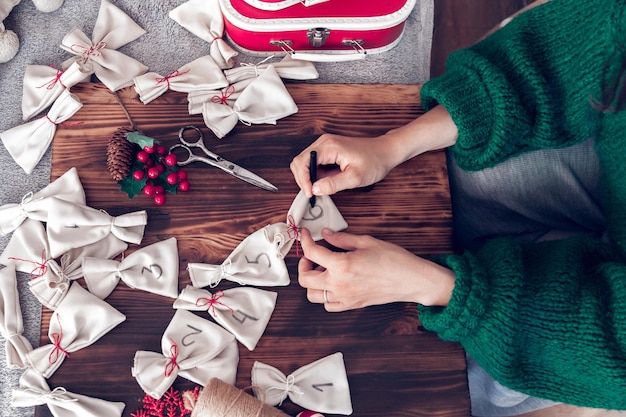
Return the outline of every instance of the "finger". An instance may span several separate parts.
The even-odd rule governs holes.
[[[310,181],[309,174],[309,167],[308,162],[304,162],[304,154],[300,154],[294,158],[290,164],[290,170],[291,170],[295,180],[301,190],[303,190],[306,196],[310,198],[312,195],[312,185]]]
[[[364,236],[356,235],[344,232],[336,232],[325,227],[322,231],[322,237],[331,245],[344,250],[349,251],[353,251],[359,248],[363,247],[363,241],[366,237]]]
[[[315,243],[308,229],[302,228],[300,232],[300,245],[305,257],[311,262],[321,266],[324,268],[328,268],[329,264],[332,263],[333,258],[336,254],[330,250],[322,246]]]

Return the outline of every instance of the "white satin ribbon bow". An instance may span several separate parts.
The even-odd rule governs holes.
[[[12,369],[21,368],[25,368],[29,365],[27,357],[28,353],[33,350],[31,343],[23,335],[23,318],[21,310],[17,285],[16,272],[14,266],[8,266],[0,270],[0,333],[6,339],[5,343],[6,361],[7,366]]]
[[[63,39],[60,47],[76,56],[65,62],[63,67],[69,67],[73,62],[77,62],[81,67],[81,71],[87,74],[95,74],[102,83],[112,91],[116,91],[124,87],[132,85],[134,77],[144,73],[149,69],[138,61],[116,50],[135,40],[146,32],[121,10],[106,0],[101,0],[101,4],[91,39],[77,28],[68,33]]]
[[[69,392],[64,387],[57,387],[51,391],[44,377],[33,370],[29,369],[23,373],[20,379],[18,389],[13,390],[11,404],[12,407],[30,407],[40,405],[47,405],[51,414],[55,417],[120,417],[126,405],[121,402],[111,402],[103,400]]]
[[[73,63],[69,67],[64,70],[58,69],[48,65],[28,65],[26,69],[23,81],[22,108],[23,120],[27,121],[54,103],[62,92],[83,81],[88,81],[90,74],[83,73],[78,63]]]
[[[47,226],[47,230],[51,253],[51,257],[55,258],[70,250],[98,242],[106,238],[111,234],[122,241],[135,244],[141,243],[147,221],[147,212],[143,210],[124,214],[117,216],[112,216],[102,210],[98,210],[85,205],[74,204],[63,200],[52,198],[50,202],[50,208]]]
[[[178,294],[178,283],[179,261],[176,237],[163,240],[137,250],[120,261],[91,257],[83,258],[82,269],[85,281],[90,292],[102,299],[106,298],[115,288],[120,280],[130,287],[171,298],[176,298]]]
[[[349,415],[353,413],[348,382],[342,352],[337,352],[305,366],[286,376],[276,368],[258,361],[254,363],[251,374],[255,395],[269,405],[275,406],[281,404],[287,398],[306,409],[313,410],[324,413]]]
[[[284,79],[303,80],[310,80],[319,78],[319,74],[312,62],[308,61],[293,59],[290,54],[286,54],[283,59],[277,62],[266,62],[270,57],[257,64],[241,63],[240,66],[224,70],[224,74],[227,81],[231,84],[243,80],[257,77],[271,65],[273,66],[279,76]]]
[[[49,207],[49,199],[53,197],[79,204],[85,204],[85,194],[81,183],[78,177],[76,168],[71,168],[60,177],[36,193],[28,193],[22,199],[21,203],[11,203],[0,206],[0,236],[6,235],[18,228],[26,218],[47,222]]]
[[[64,90],[59,96],[50,109],[46,116],[10,129],[0,133],[0,138],[8,151],[18,165],[28,174],[35,168],[48,148],[54,136],[57,126],[72,117],[83,105],[78,98],[70,93],[69,90]]]
[[[188,270],[193,286],[198,288],[209,287],[214,288],[223,279],[239,283],[241,285],[268,286],[287,286],[290,282],[288,271],[284,259],[284,254],[288,252],[294,241],[286,224],[282,223],[277,223],[258,230],[249,235],[241,242],[221,265],[215,265],[200,263],[188,263]]]
[[[13,266],[20,272],[29,273],[31,278],[28,282],[31,291],[42,304],[52,310],[56,309],[68,290],[70,281],[82,277],[82,258],[91,256],[106,258],[111,258],[117,255],[127,248],[127,244],[111,235],[99,242],[72,250],[62,255],[59,262],[49,256],[50,252],[46,233],[42,223],[28,218],[13,234],[6,248],[0,257],[0,263]]]
[[[73,281],[65,297],[51,317],[48,332],[51,343],[35,349],[28,354],[28,359],[34,368],[46,378],[49,378],[61,365],[71,353],[91,345],[127,318],[124,315],[108,304],[84,289],[80,284]]]
[[[245,346],[252,352],[263,334],[275,307],[277,293],[260,289],[248,287],[244,288],[234,288],[212,292],[191,286],[187,286],[180,294],[174,303],[173,308],[195,311],[208,311],[215,321],[231,333]]]
[[[178,375],[203,386],[213,377],[217,377],[230,384],[234,384],[239,360],[238,346],[233,335],[212,322],[185,310],[177,310],[163,335],[161,345],[162,353],[146,351],[136,351],[132,373],[143,390],[152,397],[159,399],[172,384]]]
[[[134,78],[135,89],[138,94],[141,101],[146,105],[169,90],[180,92],[187,93],[197,90],[217,89],[225,87],[229,84],[226,80],[222,71],[210,56],[205,56],[195,60],[172,72],[165,76],[152,72],[147,73]]]
[[[248,125],[253,124],[276,124],[277,120],[298,112],[298,108],[275,69],[271,64],[267,69],[250,83],[243,91],[231,107],[227,105],[210,101],[204,102],[202,113],[205,124],[218,138],[222,138],[236,126],[238,121]]]
[[[187,30],[210,44],[210,55],[221,69],[231,68],[233,65],[233,58],[239,54],[229,46],[222,38],[224,34],[224,22],[218,0],[190,0],[170,11],[169,17]]]

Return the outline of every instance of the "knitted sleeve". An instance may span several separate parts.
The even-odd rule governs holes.
[[[469,354],[497,380],[507,387],[536,396],[570,404],[599,408],[626,409],[626,267],[614,247],[590,238],[582,237],[562,241],[522,244],[509,239],[492,240],[475,254],[453,255],[443,257],[438,260],[455,271],[457,279],[450,303],[446,308],[419,306],[420,319],[425,327],[438,333],[442,339],[460,342]]]
[[[578,0],[553,0],[520,14],[504,27],[482,41],[468,48],[452,53],[447,60],[445,73],[425,83],[421,91],[422,106],[427,110],[440,103],[445,107],[458,127],[459,135],[456,145],[452,148],[458,165],[465,169],[476,170],[486,168],[522,152],[543,148],[568,146],[589,138],[597,127],[597,114],[589,104],[590,98],[599,96],[601,76],[607,50],[615,48],[613,28],[609,17],[613,8],[625,7],[624,0],[592,0],[582,2]]]

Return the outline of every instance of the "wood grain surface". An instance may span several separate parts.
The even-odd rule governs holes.
[[[147,106],[141,103],[132,87],[118,92],[140,130],[168,147],[176,143],[178,129],[190,123],[202,128],[207,146],[218,154],[249,169],[275,184],[281,191],[273,193],[251,186],[214,168],[200,164],[187,167],[192,188],[187,192],[169,196],[166,204],[158,208],[145,196],[128,197],[109,176],[105,166],[107,141],[119,127],[130,125],[114,95],[99,83],[85,83],[71,89],[85,105],[70,121],[80,125],[59,126],[52,147],[52,181],[75,166],[87,196],[87,204],[116,215],[143,209],[148,210],[148,223],[142,245],[130,247],[127,253],[154,242],[174,236],[178,241],[180,264],[179,290],[190,283],[186,267],[189,262],[220,264],[246,236],[268,224],[283,221],[298,190],[288,167],[292,158],[324,132],[361,136],[378,135],[420,116],[419,85],[350,85],[286,84],[299,108],[298,113],[278,121],[276,125],[239,125],[223,139],[217,139],[204,125],[200,115],[188,115],[186,95],[170,91]],[[291,280],[290,286],[265,288],[279,293],[276,308],[264,335],[253,352],[239,344],[240,358],[236,385],[241,388],[250,386],[250,371],[255,360],[267,363],[288,374],[305,365],[339,350],[344,354],[355,416],[469,416],[469,406],[464,353],[459,345],[445,342],[421,327],[415,305],[396,303],[341,313],[326,313],[321,305],[308,303],[304,290],[297,283],[297,257],[294,248],[286,258]],[[434,151],[403,164],[372,188],[341,192],[332,198],[355,234],[369,234],[403,246],[417,254],[427,256],[451,251],[451,211],[444,153]],[[89,347],[72,353],[49,380],[50,388],[61,386],[72,392],[126,403],[125,417],[140,408],[144,394],[130,373],[136,350],[160,351],[160,339],[173,314],[172,299],[132,289],[121,282],[106,301],[127,316],[127,320]],[[44,308],[41,330],[41,344],[49,343],[47,333],[51,312]],[[294,416],[301,408],[287,400],[280,409]],[[192,388],[194,384],[179,377],[173,386],[180,390]],[[36,417],[50,416],[46,407],[38,406]],[[223,281],[216,289],[233,286]],[[208,313],[195,313],[209,319]]]

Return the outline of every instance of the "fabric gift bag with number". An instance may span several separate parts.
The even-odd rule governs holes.
[[[240,342],[250,350],[254,350],[266,327],[274,310],[277,296],[276,292],[268,291],[255,288],[243,287],[217,291],[212,294],[208,291],[191,286],[187,286],[180,294],[174,304],[174,308],[195,311],[208,311],[217,323],[233,334]]]
[[[177,310],[165,331],[162,337],[161,345],[162,353],[146,351],[136,351],[132,373],[143,390],[152,397],[159,399],[172,384],[176,378],[180,376],[198,384],[203,385],[213,377],[219,378],[230,384],[234,384],[239,360],[239,353],[237,344],[233,335],[212,322],[185,310]]]

